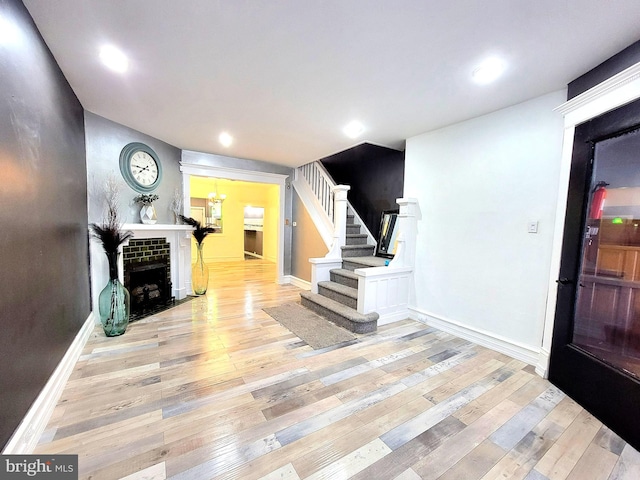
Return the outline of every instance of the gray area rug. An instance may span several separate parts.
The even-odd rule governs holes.
[[[357,338],[354,334],[340,327],[325,319],[298,303],[288,303],[276,307],[264,308],[265,312],[284,326],[297,336],[303,340],[315,350],[324,348]]]

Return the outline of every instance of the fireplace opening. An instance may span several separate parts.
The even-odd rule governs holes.
[[[173,302],[174,299],[171,294],[171,283],[168,277],[168,261],[162,261],[142,262],[138,264],[130,266],[125,275],[125,286],[128,290],[130,294],[131,313],[139,314],[151,309],[158,305],[163,305]]]
[[[132,239],[127,246],[123,247],[124,261],[124,284],[130,295],[130,306],[131,320],[139,319],[154,313],[158,308],[163,309],[168,305],[175,304],[175,298],[172,294],[170,255],[170,246],[165,238],[154,238],[150,239]]]

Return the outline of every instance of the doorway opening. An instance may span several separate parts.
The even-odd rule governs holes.
[[[258,207],[249,205],[244,207],[244,256],[245,260],[249,260],[263,258],[264,248],[263,250],[264,240],[264,219],[265,211],[264,207]]]

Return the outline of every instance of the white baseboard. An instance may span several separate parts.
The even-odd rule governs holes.
[[[469,327],[449,319],[442,318],[430,313],[415,307],[409,307],[410,318],[434,327],[444,331],[507,355],[532,365],[538,365],[539,359],[540,349],[536,349],[497,335],[493,333]]]
[[[32,453],[49,420],[66,384],[81,353],[95,326],[97,316],[92,312],[86,320],[62,359],[3,450],[1,454],[28,454]]]
[[[283,278],[285,279],[285,283],[291,284],[305,290],[311,290],[311,283],[307,281],[301,279],[292,275],[287,275]]]
[[[537,374],[544,378],[548,378],[550,358],[550,352],[545,349],[546,348],[541,348],[538,358],[537,364],[535,370]]]
[[[174,288],[173,290],[173,294],[176,300],[181,300],[187,297],[187,289],[185,288]]]
[[[394,312],[386,315],[381,315],[377,322],[377,325],[380,326],[388,324],[405,319],[410,318],[410,313],[408,309],[403,310],[398,312]]]

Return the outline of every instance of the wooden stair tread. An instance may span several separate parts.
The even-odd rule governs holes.
[[[363,256],[359,257],[348,257],[343,259],[343,262],[346,261],[357,264],[362,265],[362,268],[370,267],[374,267],[385,266],[386,261],[391,260],[386,258],[373,256]]]
[[[327,289],[352,298],[357,299],[357,295],[358,293],[357,289],[335,282],[331,281],[322,281],[317,283],[319,287],[323,287]]]
[[[337,268],[339,269],[332,269],[330,272],[343,277],[356,280],[358,279],[358,277],[353,271],[342,268]]]
[[[375,331],[377,328],[378,313],[374,312],[367,314],[360,314],[355,309],[348,307],[341,303],[319,294],[306,291],[299,293],[304,306],[313,310],[334,323],[355,333],[367,333]]]

